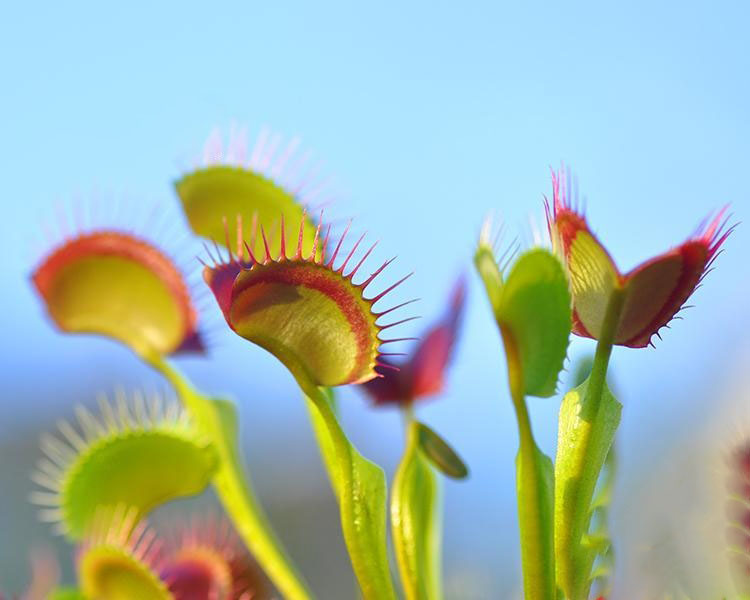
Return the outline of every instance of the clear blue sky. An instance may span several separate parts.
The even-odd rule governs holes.
[[[510,3],[383,2],[375,3],[14,3],[4,7],[0,28],[2,217],[1,221],[4,416],[0,420],[0,437],[25,432],[36,437],[44,420],[69,413],[73,395],[85,403],[117,382],[156,381],[128,353],[106,340],[58,336],[46,322],[26,278],[45,244],[40,222],[52,222],[55,204],[69,208],[79,198],[105,204],[116,198],[122,214],[144,216],[153,205],[176,206],[170,182],[181,174],[181,161],[198,152],[210,129],[240,123],[256,133],[264,124],[288,136],[299,135],[324,163],[342,193],[331,212],[337,217],[355,216],[357,225],[381,240],[379,258],[399,254],[391,276],[416,270],[403,295],[420,297],[424,322],[401,330],[416,333],[439,310],[452,279],[468,262],[483,217],[491,210],[503,215],[510,231],[526,231],[529,214],[540,218],[542,193],[549,193],[549,167],[565,159],[578,173],[591,222],[624,269],[684,239],[710,210],[730,202],[738,220],[748,220],[750,143],[750,9],[746,2]],[[504,575],[515,567],[515,514],[512,487],[515,432],[498,337],[477,281],[473,277],[468,319],[446,396],[424,407],[420,414],[453,441],[473,469],[473,479],[448,488],[447,553],[454,571],[469,569],[506,591],[517,583]],[[625,411],[621,435],[626,482],[670,430],[688,429],[715,406],[714,386],[748,336],[748,227],[741,226],[685,316],[653,350],[615,352],[614,372]],[[184,360],[184,366],[205,388],[232,394],[242,402],[248,449],[261,472],[282,451],[279,468],[257,478],[267,491],[295,489],[284,473],[297,473],[311,490],[319,484],[304,465],[316,464],[304,411],[290,377],[268,356],[224,334],[211,361]],[[365,453],[392,468],[401,446],[397,415],[369,409],[355,392],[345,391],[342,407],[347,426]],[[552,449],[557,400],[533,401],[533,417],[544,447]],[[23,556],[3,549],[0,581]],[[593,349],[588,341],[573,344],[572,357]],[[16,510],[26,518],[27,508],[5,507],[0,523]],[[209,302],[207,319],[219,323]],[[183,262],[195,267],[189,252]]]

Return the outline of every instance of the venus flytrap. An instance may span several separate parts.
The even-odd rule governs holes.
[[[170,258],[154,245],[134,235],[113,229],[98,229],[68,238],[48,254],[33,273],[32,281],[51,318],[60,330],[71,333],[92,333],[116,339],[141,356],[152,353],[167,355],[183,352],[201,352],[204,344],[197,329],[197,315],[183,277]]]
[[[651,344],[651,338],[672,320],[709,270],[721,247],[733,228],[725,229],[724,210],[683,244],[646,262],[625,274],[620,273],[607,251],[589,229],[584,217],[572,204],[576,199],[571,197],[570,178],[561,172],[553,175],[553,202],[547,209],[548,226],[553,245],[565,262],[573,299],[573,332],[581,336],[596,339],[597,345],[591,372],[587,380],[566,395],[561,406],[559,422],[558,448],[555,469],[555,546],[557,583],[568,600],[586,600],[595,574],[591,571],[597,555],[606,549],[606,541],[590,532],[594,491],[612,444],[622,408],[606,386],[606,373],[613,346],[618,345],[641,348]]]
[[[159,569],[159,576],[164,581],[175,600],[199,600],[204,598],[222,600],[250,600],[254,598],[268,596],[267,586],[262,580],[256,566],[227,521],[209,514],[195,516],[190,519],[180,518],[159,534],[164,543]]]
[[[235,522],[244,541],[277,586],[287,597],[301,600],[311,597],[306,586],[288,558],[271,528],[249,482],[243,473],[234,408],[231,403],[206,397],[195,390],[165,357],[180,352],[202,352],[203,344],[197,329],[197,316],[184,278],[171,260],[153,244],[132,234],[114,230],[97,230],[81,233],[66,240],[45,257],[33,274],[32,280],[52,320],[64,332],[102,334],[123,343],[170,381],[200,433],[211,443],[219,462],[213,476],[213,481],[220,499]]]
[[[299,229],[303,220],[303,209],[318,197],[325,184],[309,166],[310,153],[300,155],[297,137],[282,145],[281,137],[263,130],[251,149],[244,130],[233,129],[224,145],[220,131],[215,130],[205,143],[200,166],[182,176],[174,185],[190,227],[197,235],[222,244],[225,240],[223,219],[233,223],[240,221],[248,225],[254,220],[268,232],[276,232],[282,216],[293,232]],[[306,237],[303,251],[307,256],[312,246],[314,224],[308,221],[303,226]],[[253,253],[263,253],[262,240],[258,238],[250,243]],[[279,253],[280,238],[268,239],[272,253]]]
[[[204,275],[229,326],[235,333],[270,352],[285,365],[317,410],[314,419],[322,452],[339,504],[343,532],[355,574],[365,598],[384,599],[395,597],[388,564],[386,545],[386,482],[382,469],[362,456],[346,437],[333,409],[328,387],[368,381],[378,375],[374,369],[380,362],[380,345],[394,340],[381,340],[378,333],[385,327],[377,323],[379,317],[391,311],[377,312],[372,307],[406,277],[373,297],[364,297],[365,290],[391,261],[387,261],[362,282],[354,283],[353,279],[375,246],[371,246],[350,270],[345,271],[362,239],[361,237],[339,265],[335,264],[346,234],[342,235],[329,259],[324,256],[330,234],[330,225],[321,239],[322,223],[318,222],[309,254],[304,253],[306,220],[300,222],[299,231],[288,252],[285,222],[280,219],[278,254],[272,253],[264,227],[250,239],[262,239],[263,253],[257,256],[249,243],[244,242],[234,251],[229,247],[227,258],[205,268]]]
[[[310,152],[300,155],[297,137],[284,146],[280,137],[263,130],[251,148],[244,130],[235,128],[231,131],[225,144],[219,131],[215,130],[205,143],[200,165],[175,182],[175,190],[188,223],[194,233],[212,242],[217,253],[220,246],[231,252],[233,243],[240,253],[247,243],[248,251],[257,256],[278,256],[282,251],[282,231],[284,244],[289,231],[295,234],[299,230],[303,235],[297,242],[303,255],[308,256],[316,243],[316,259],[327,249],[315,235],[315,226],[306,216],[305,209],[327,186],[309,166]],[[315,434],[323,455],[330,482],[337,496],[338,475],[335,471],[332,441],[320,412],[306,395],[306,402]],[[335,411],[335,393],[327,387],[320,392]],[[242,237],[243,230],[250,233],[246,240]],[[257,235],[261,229],[266,235]]]
[[[123,505],[97,509],[78,551],[77,568],[80,590],[59,591],[57,598],[69,597],[114,600],[249,600],[264,590],[251,559],[241,548],[238,540],[227,524],[204,518],[174,523],[170,530],[157,532],[144,521],[138,521],[139,510]]]
[[[451,478],[463,479],[468,475],[468,470],[459,457],[441,437],[414,417],[414,404],[442,390],[445,372],[453,352],[465,303],[466,285],[463,278],[456,283],[445,316],[429,329],[408,358],[398,363],[382,358],[390,368],[382,376],[364,383],[361,387],[379,407],[393,405],[401,407],[406,427],[405,450],[393,480],[390,509],[392,536],[404,594],[408,600],[430,600],[442,598],[441,558],[442,525],[440,481],[436,475],[435,467]]]
[[[144,600],[173,600],[169,590],[158,574],[159,542],[154,533],[148,530],[144,522],[139,523],[136,517],[139,511],[121,505],[108,509],[102,508],[97,511],[79,552],[77,568],[81,592],[87,598],[105,598],[109,600],[130,600],[137,598]]]
[[[509,267],[500,268],[488,238],[486,227],[475,255],[475,264],[485,286],[504,345],[508,369],[508,380],[519,429],[519,449],[516,462],[516,487],[518,504],[524,596],[528,600],[555,600],[557,595],[553,541],[553,497],[555,484],[552,461],[538,447],[534,438],[526,404],[526,395],[545,397],[553,395],[566,354],[571,326],[570,294],[563,266],[555,256],[545,249],[537,248],[524,253]]]
[[[155,507],[172,499],[198,494],[207,487],[217,468],[218,457],[211,444],[176,403],[169,404],[155,396],[148,402],[139,394],[130,401],[118,393],[116,405],[101,399],[101,415],[94,416],[82,407],[78,409],[78,428],[61,421],[58,435],[43,435],[41,444],[45,455],[31,478],[45,491],[33,491],[31,500],[44,508],[40,511],[42,519],[55,521],[56,529],[71,539],[78,540],[86,533],[97,510],[122,504],[129,506],[136,521],[141,520]]]

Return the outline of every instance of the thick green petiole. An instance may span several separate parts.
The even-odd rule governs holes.
[[[387,496],[385,474],[379,466],[363,457],[349,441],[339,423],[331,403],[331,397],[327,390],[314,385],[302,371],[294,373],[303,392],[308,399],[311,416],[323,459],[339,504],[343,534],[354,572],[365,600],[396,600],[388,563],[386,537],[386,500]]]
[[[524,600],[556,600],[553,515],[554,481],[552,461],[538,449],[534,439],[523,391],[522,369],[516,346],[511,333],[504,329],[503,336],[508,366],[509,385],[517,419],[519,434],[519,449],[516,460],[516,481],[524,591]]]
[[[248,481],[244,475],[238,446],[235,408],[230,402],[204,397],[171,365],[160,356],[146,357],[147,362],[164,376],[172,385],[196,423],[213,442],[220,457],[220,464],[213,480],[218,496],[243,540],[252,554],[284,597],[291,600],[306,600],[312,598],[311,593],[287,556],[271,527]]]
[[[606,375],[614,338],[624,303],[624,294],[618,287],[611,292],[590,375],[584,383],[567,394],[561,405],[557,457],[555,468],[555,545],[557,582],[568,600],[587,600],[592,581],[592,566],[599,550],[595,536],[589,536],[593,497],[598,479],[613,441],[620,418],[621,406],[606,387]]]
[[[420,448],[419,423],[415,420],[410,406],[404,410],[406,425],[406,444],[404,453],[394,477],[390,509],[394,548],[404,594],[407,600],[435,600],[442,598],[441,573],[441,512],[440,481],[434,469]]]

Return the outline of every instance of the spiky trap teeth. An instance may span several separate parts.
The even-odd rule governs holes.
[[[100,334],[118,339],[140,354],[155,353],[163,355],[183,351],[202,351],[203,347],[197,328],[197,316],[184,278],[172,261],[157,247],[133,235],[113,230],[95,230],[66,240],[45,258],[31,276],[51,318],[62,331]]]
[[[78,568],[81,587],[86,597],[116,600],[246,600],[267,597],[267,585],[251,558],[242,547],[228,521],[210,516],[195,517],[191,520],[176,521],[166,528],[157,530],[138,518],[139,512],[136,508],[118,505],[111,508],[101,508],[97,510],[78,552]]]
[[[158,575],[162,545],[155,533],[143,521],[139,522],[137,509],[119,505],[113,508],[101,508],[97,510],[86,537],[79,550],[78,561],[79,579],[82,591],[87,598],[105,598],[109,600],[172,600],[173,596]]]
[[[243,548],[227,520],[210,515],[195,517],[189,522],[182,523],[173,528],[165,544],[164,560],[160,568],[160,575],[176,600],[201,600],[208,598],[219,600],[248,600],[266,596],[266,584],[248,553]]]
[[[195,233],[208,239],[223,241],[223,218],[233,222],[238,217],[248,222],[255,217],[268,232],[278,226],[280,216],[284,217],[288,225],[296,229],[303,220],[303,208],[318,199],[326,184],[319,182],[316,175],[305,168],[309,155],[296,158],[299,142],[295,139],[282,147],[281,138],[262,131],[253,148],[249,149],[244,131],[233,130],[230,135],[228,145],[224,146],[219,132],[215,131],[206,142],[202,164],[176,182],[175,187],[189,224]],[[309,253],[314,226],[308,222],[305,226],[308,236],[304,252]],[[275,254],[278,250],[279,239],[269,241]],[[259,239],[258,246],[250,243],[254,252],[262,253]]]
[[[675,317],[709,271],[723,244],[734,228],[729,227],[725,209],[719,211],[709,223],[705,223],[684,243],[648,260],[627,273],[621,273],[605,247],[591,231],[584,216],[577,207],[577,190],[571,190],[570,177],[563,171],[557,174],[553,173],[553,202],[547,205],[548,226],[553,245],[564,257],[571,283],[574,303],[573,332],[584,337],[599,338],[608,302],[613,292],[618,290],[624,294],[624,303],[614,336],[614,344],[638,348],[648,346],[655,335]]]
[[[380,332],[404,321],[383,325],[376,321],[401,306],[377,312],[372,307],[406,279],[408,275],[374,296],[366,298],[364,292],[393,260],[386,261],[363,281],[354,284],[354,278],[377,244],[372,244],[353,266],[349,267],[365,235],[358,239],[339,265],[335,265],[350,227],[348,226],[336,244],[330,258],[325,257],[332,229],[326,226],[324,238],[322,220],[316,226],[309,253],[304,253],[306,220],[302,220],[289,255],[286,227],[282,217],[278,234],[278,252],[273,252],[264,228],[260,226],[259,236],[255,226],[250,233],[250,241],[244,240],[235,253],[230,250],[227,258],[213,257],[213,264],[204,269],[204,278],[212,290],[228,324],[236,333],[271,352],[297,376],[318,385],[331,386],[368,381],[378,375],[374,367],[388,365],[380,360],[380,346],[400,339],[379,339]],[[259,256],[252,248],[254,239],[260,239],[263,250]]]
[[[40,515],[43,520],[55,523],[56,530],[78,540],[86,531],[98,507],[127,503],[138,520],[156,506],[171,499],[199,493],[206,487],[217,465],[216,453],[211,445],[196,429],[176,401],[166,401],[156,395],[148,399],[137,393],[130,399],[119,392],[112,404],[103,396],[100,400],[100,415],[95,416],[80,406],[78,410],[78,428],[65,421],[59,423],[59,435],[44,434],[41,444],[44,455],[31,478],[43,489],[32,493],[31,500],[42,507]]]
[[[382,377],[366,382],[362,387],[377,405],[398,405],[407,406],[419,399],[431,396],[440,392],[443,388],[446,372],[454,350],[463,315],[466,293],[466,281],[462,275],[455,283],[442,317],[424,332],[421,340],[405,360],[393,361],[389,358],[382,359],[400,370],[386,371]]]

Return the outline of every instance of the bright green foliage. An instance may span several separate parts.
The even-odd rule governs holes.
[[[434,600],[442,597],[440,572],[441,560],[440,485],[432,466],[425,457],[420,440],[423,425],[413,420],[409,425],[405,452],[394,477],[390,509],[393,540],[404,593],[407,600]]]
[[[41,443],[50,460],[60,463],[63,456],[69,456],[67,464],[60,464],[59,493],[53,500],[58,502],[62,520],[59,527],[73,539],[80,539],[87,530],[98,507],[125,504],[135,510],[135,518],[139,520],[155,507],[172,499],[201,493],[208,484],[217,466],[217,456],[209,441],[199,433],[183,413],[174,405],[164,410],[161,401],[155,400],[148,408],[143,401],[134,403],[132,408],[122,399],[115,408],[103,402],[103,414],[97,418],[82,409],[78,412],[83,435],[79,435],[70,425],[63,423],[60,430],[70,445],[51,436],[45,436]],[[46,492],[36,493],[41,503],[52,495]],[[38,478],[44,483],[44,471],[40,471]]]
[[[505,327],[511,332],[520,357],[523,376],[523,390],[526,395],[546,397],[555,393],[558,375],[562,368],[566,354],[571,326],[571,303],[567,280],[562,265],[554,255],[543,249],[533,249],[520,257],[512,267],[505,281],[494,309],[496,318],[501,327]]]
[[[418,442],[421,450],[424,454],[425,458],[429,459],[438,469],[451,478],[462,479],[468,476],[469,472],[467,467],[458,455],[446,441],[433,430],[424,424],[417,422],[415,425]]]
[[[557,382],[566,354],[571,326],[571,302],[565,270],[559,260],[547,250],[539,248],[528,251],[517,260],[504,281],[491,250],[485,245],[480,245],[475,256],[475,263],[483,281],[497,321],[501,331],[511,333],[520,358],[524,395],[549,396],[554,394]]]
[[[305,378],[302,372],[293,373],[314,408],[310,406],[311,411],[317,410],[319,415],[312,418],[323,456],[339,506],[343,533],[353,568],[365,600],[382,600],[395,599],[388,561],[386,539],[386,502],[387,496],[385,474],[379,466],[363,457],[348,439],[337,419],[331,403],[332,398],[323,388],[319,388]]]
[[[586,394],[590,378],[566,394],[561,405],[559,421],[558,446],[555,468],[555,545],[557,582],[568,600],[586,600],[592,581],[592,568],[597,554],[606,550],[609,541],[590,529],[592,513],[596,507],[592,502],[598,478],[610,450],[620,418],[622,408],[604,383],[600,399]]]
[[[264,228],[265,232],[272,235],[278,233],[281,217],[285,223],[287,238],[296,236],[302,221],[303,209],[294,196],[266,177],[246,169],[230,166],[212,166],[190,173],[174,184],[190,226],[196,234],[222,244],[226,243],[225,221],[228,227],[230,243],[234,246],[236,222],[239,215],[244,227],[250,226],[254,218]],[[315,226],[307,221],[304,226],[305,231],[304,256],[308,255],[312,248]],[[256,256],[264,256],[263,240],[258,236],[250,246]],[[269,246],[274,256],[278,253],[280,246],[280,237],[269,237]]]

